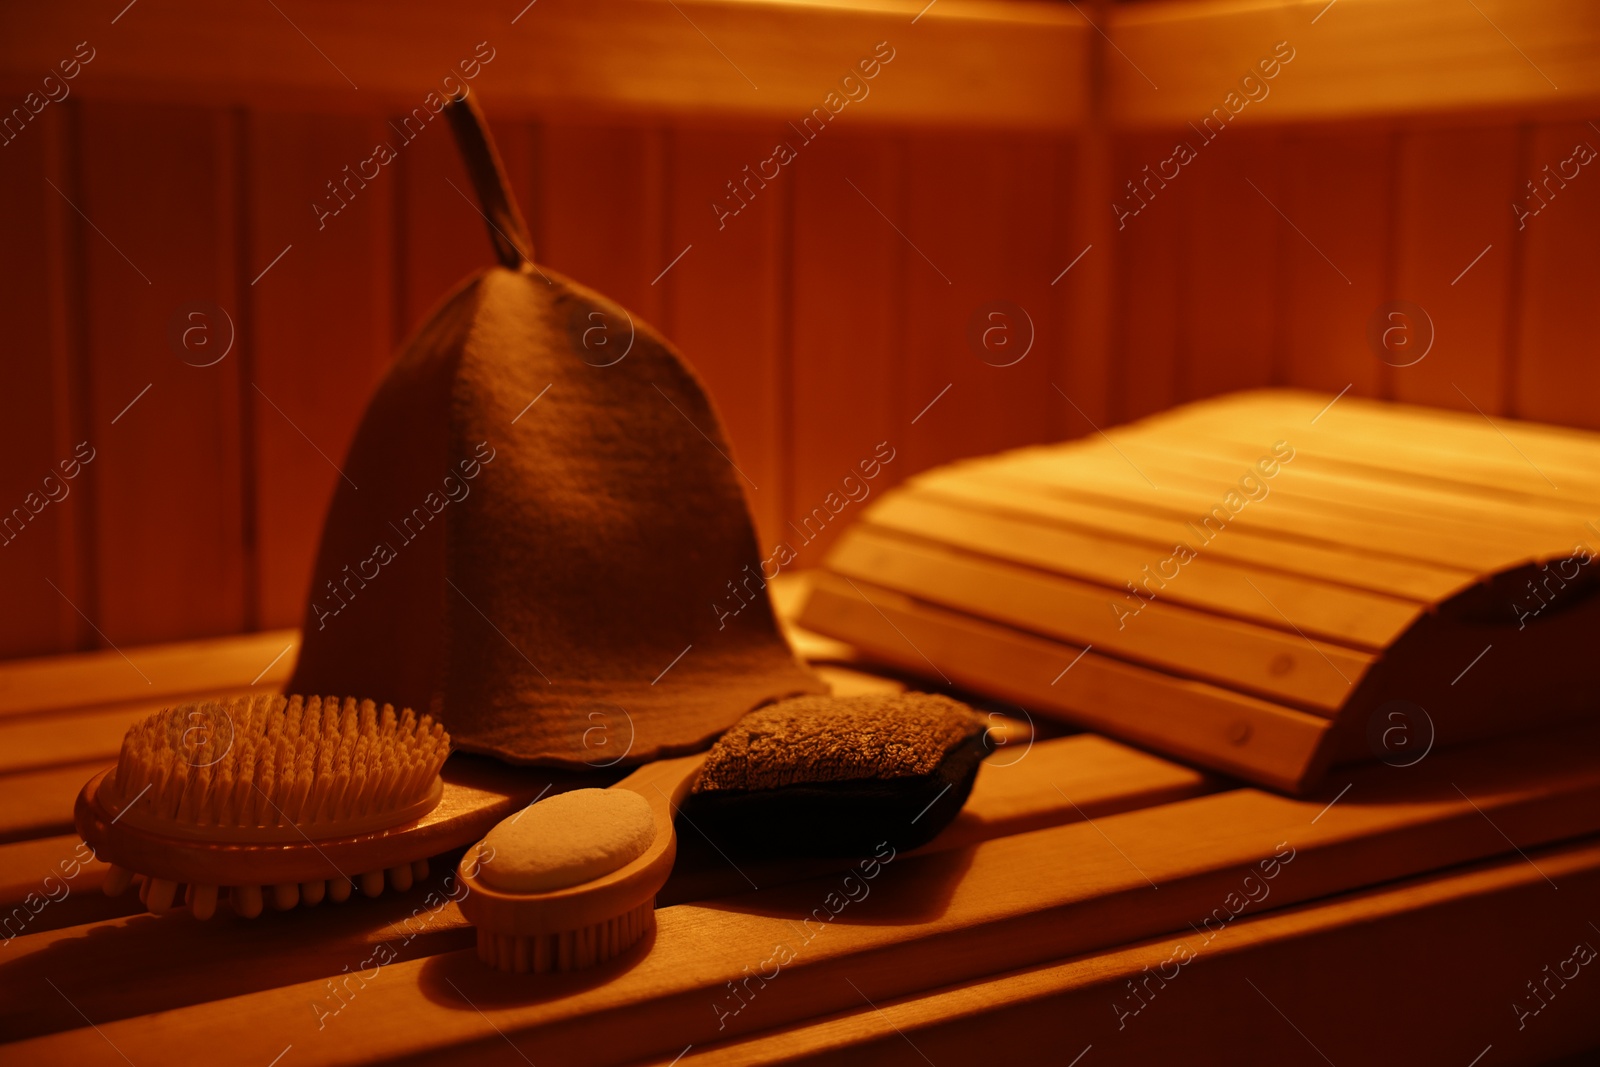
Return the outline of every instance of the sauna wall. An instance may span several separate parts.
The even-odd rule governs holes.
[[[1111,204],[1194,132],[1170,115],[1121,122],[1109,108],[1070,129],[842,116],[730,216],[727,185],[796,135],[775,117],[556,113],[505,117],[493,123],[543,262],[611,296],[675,340],[705,380],[727,428],[765,548],[786,539],[811,566],[859,504],[850,503],[818,538],[802,523],[881,442],[894,451],[872,491],[956,457],[1088,433],[1190,399],[1263,384],[1292,385],[1599,427],[1592,335],[1600,270],[1600,178],[1585,168],[1519,229],[1513,208],[1538,173],[1600,137],[1585,119],[1485,113],[1273,120],[1271,97],[1243,113],[1130,218]],[[400,345],[439,299],[492,256],[444,126],[426,128],[332,215],[327,187],[393,135],[396,110],[81,96],[50,107],[0,152],[0,315],[6,326],[0,385],[0,509],[17,507],[54,472],[65,491],[0,545],[0,655],[22,656],[298,624],[321,520],[364,403]],[[1401,298],[1426,308],[1436,337],[1426,359],[1402,369],[1378,357],[1366,335],[1379,306]],[[1020,361],[982,337],[994,301],[1007,302],[1006,343],[1030,347]],[[1093,59],[1108,85],[1121,58],[1100,48]]]

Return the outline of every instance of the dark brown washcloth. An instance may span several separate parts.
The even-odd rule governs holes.
[[[683,809],[696,828],[726,852],[745,855],[868,855],[883,841],[898,849],[915,847],[933,838],[961,809],[985,754],[985,720],[965,705],[940,695],[914,693],[843,698],[801,696],[759,709],[743,717],[714,745]]]
[[[701,748],[751,708],[766,701],[824,688],[788,649],[766,600],[751,520],[718,418],[699,381],[661,335],[608,300],[521,257],[527,240],[503,192],[489,188],[485,201],[503,258],[517,266],[482,271],[448,299],[395,364],[366,411],[325,524],[292,692],[349,692],[382,702],[435,710],[459,748],[515,762],[563,766],[630,765]],[[732,583],[756,603],[724,620],[716,609]],[[584,347],[585,332],[600,326],[608,347]],[[468,160],[482,191],[484,160]]]
[[[799,697],[758,709],[743,717],[713,746],[692,791],[696,793],[720,790],[763,790],[801,783],[815,784],[856,779],[886,779],[930,775],[949,751],[985,728],[984,720],[965,705],[947,697],[922,693],[865,695],[846,698],[819,696]]]

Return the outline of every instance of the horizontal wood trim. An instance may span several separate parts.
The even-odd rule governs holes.
[[[259,686],[269,690],[281,684],[292,672],[299,644],[298,630],[287,629],[204,640],[11,661],[0,666],[0,718],[72,708],[99,707],[126,702],[161,700],[180,696]]]
[[[97,772],[105,769],[105,762],[95,759],[88,762],[74,763],[42,770],[0,775],[0,843],[70,832],[73,828],[73,808],[76,798],[84,783]]]
[[[20,717],[0,721],[0,775],[36,771],[99,759],[109,762],[115,759],[127,729],[136,722],[170,705],[168,701],[126,704],[40,716]]]
[[[1210,0],[1161,0],[1116,7],[1108,29],[1116,49],[1105,60],[1106,94],[1114,127],[1186,129],[1223,104],[1230,91],[1245,99],[1239,82],[1286,40],[1294,55],[1265,85],[1267,95],[1236,112],[1242,126],[1453,112],[1577,115],[1600,100],[1600,72],[1593,60],[1600,43],[1600,11],[1584,0],[1477,0],[1473,5],[1449,0]],[[1206,152],[1198,135],[1190,135],[1195,149]]]
[[[41,4],[8,12],[0,55],[0,82],[25,91],[87,37],[97,54],[74,91],[85,96],[282,106],[354,113],[413,106],[484,39],[497,51],[474,84],[493,96],[497,113],[669,113],[790,120],[816,106],[839,78],[880,40],[892,42],[898,56],[860,111],[862,122],[1066,129],[1084,123],[1090,106],[1089,57],[1098,35],[1072,7],[1040,2],[943,0],[924,11],[921,0],[803,3],[774,0],[690,0],[674,5],[655,0],[544,0],[519,15],[514,5],[456,4],[449,32],[441,35],[435,8],[418,0],[392,5],[357,3],[292,11],[294,21],[269,8],[225,12],[200,0],[148,3],[110,24],[124,4],[106,0],[92,5],[99,17]],[[1577,115],[1600,99],[1600,76],[1591,59],[1600,45],[1600,14],[1581,0],[1482,0],[1481,10],[1449,0],[1305,0],[1287,4],[1257,0],[1159,0],[1112,7],[1101,19],[1113,45],[1104,60],[1108,120],[1116,128],[1182,128],[1211,112],[1280,40],[1295,48],[1295,58],[1267,83],[1268,95],[1238,114],[1251,125],[1447,112]]]
[[[846,105],[847,122],[1065,129],[1081,122],[1087,108],[1090,28],[1069,6],[1038,2],[943,0],[919,15],[923,0],[876,0],[870,3],[796,3],[762,0],[541,0],[537,4],[464,2],[451,5],[445,21],[437,4],[421,1],[223,8],[197,0],[141,4],[109,25],[126,0],[103,0],[84,9],[44,5],[8,11],[0,25],[0,78],[29,89],[86,37],[97,52],[72,88],[83,96],[307,108],[336,112],[409,111],[485,41],[492,57],[468,85],[483,92],[493,114],[637,113],[799,121],[884,41],[895,51],[859,102]]]

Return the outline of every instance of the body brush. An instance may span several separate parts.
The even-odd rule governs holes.
[[[197,918],[209,918],[223,899],[241,916],[256,917],[268,901],[280,909],[348,899],[355,890],[374,897],[387,886],[402,892],[428,873],[428,858],[464,846],[516,807],[553,785],[549,776],[513,775],[477,761],[454,765],[447,781],[440,773],[449,752],[449,735],[429,717],[365,701],[261,695],[222,703],[193,704],[162,710],[130,728],[115,766],[88,781],[76,802],[77,832],[111,868],[103,887],[110,896],[120,894],[141,874],[140,896],[150,911],[162,913],[183,902]]]

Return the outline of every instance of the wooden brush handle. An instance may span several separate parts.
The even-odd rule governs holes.
[[[670,875],[676,855],[674,816],[705,760],[705,753],[647,764],[610,788],[634,791],[650,802],[655,818],[655,838],[643,854],[616,871],[585,883],[543,893],[520,894],[494,889],[477,876],[481,867],[490,857],[483,854],[481,841],[469,848],[459,864],[458,877],[469,890],[459,903],[463,915],[476,926],[503,935],[528,936],[558,934],[604,923],[651,901]]]

